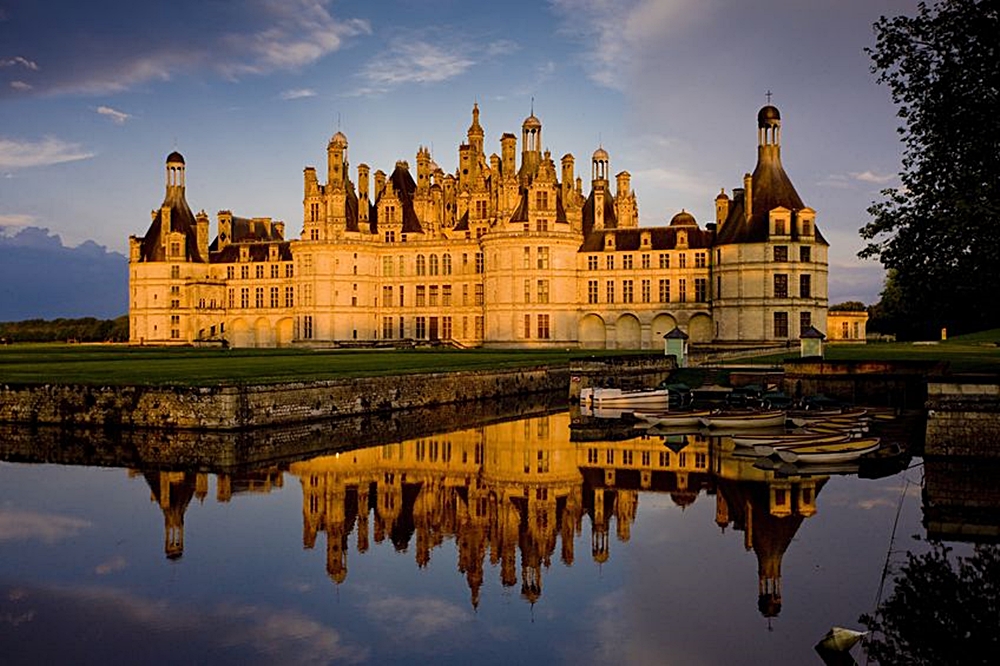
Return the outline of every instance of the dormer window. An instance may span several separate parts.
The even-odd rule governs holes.
[[[807,219],[803,219],[801,222],[801,236],[812,236],[813,232],[813,226],[811,220]]]
[[[778,218],[774,220],[774,235],[787,235],[786,224],[786,220],[783,218]]]

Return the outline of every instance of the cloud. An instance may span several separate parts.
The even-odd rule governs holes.
[[[128,119],[132,118],[132,115],[107,106],[99,106],[96,110],[98,114],[109,117],[116,125],[123,125]]]
[[[301,89],[292,89],[284,91],[280,95],[281,99],[286,100],[292,100],[313,97],[317,95],[315,90],[307,88]]]
[[[582,48],[580,59],[585,64],[589,78],[600,85],[624,92],[632,85],[630,75],[633,64],[642,61],[643,51],[665,42],[669,36],[685,30],[691,22],[701,17],[709,3],[700,3],[693,0],[549,0],[553,11],[562,22],[558,31],[579,41]]]
[[[376,622],[395,627],[393,634],[395,639],[401,642],[423,641],[455,631],[459,624],[469,621],[471,617],[467,611],[456,605],[440,599],[428,598],[408,598],[394,596],[371,599],[367,604],[366,611]]]
[[[9,86],[13,89],[21,91],[25,91],[33,89],[33,86],[23,81],[15,80],[10,82]]]
[[[127,562],[124,557],[118,555],[105,562],[102,563],[95,567],[95,573],[102,576],[122,570],[127,567]]]
[[[0,138],[0,168],[15,169],[50,165],[87,159],[93,157],[94,153],[83,150],[79,144],[67,142],[54,137],[46,137],[38,141],[28,141]]]
[[[39,67],[36,62],[25,58],[21,56],[16,56],[12,58],[0,59],[0,68],[19,66],[32,71],[38,71]]]
[[[35,219],[34,216],[23,214],[0,214],[0,227],[22,227],[29,226],[35,223]]]
[[[851,172],[849,175],[854,179],[861,182],[883,185],[888,183],[896,179],[896,175],[892,174],[882,175],[874,173],[871,171],[867,170],[862,172]]]
[[[314,63],[342,47],[348,37],[371,34],[370,22],[360,19],[336,19],[329,13],[330,0],[248,0],[242,5],[220,5],[218,11],[233,13],[223,25],[241,25],[223,34],[204,38],[180,26],[165,25],[153,39],[134,39],[98,40],[93,37],[104,29],[100,26],[81,26],[78,39],[71,39],[58,54],[62,58],[46,67],[46,78],[32,82],[37,93],[48,95],[101,95],[124,91],[146,83],[169,81],[179,76],[199,75],[207,71],[234,81],[248,75],[260,75],[282,70],[295,70]],[[122,13],[139,12],[134,7],[122,7]],[[141,15],[123,19],[146,20]]]
[[[74,517],[4,508],[0,510],[0,541],[20,541],[39,540],[50,544],[76,536],[85,528],[90,527],[92,523]]]
[[[424,41],[399,40],[388,51],[368,63],[359,74],[368,82],[367,92],[384,92],[392,88],[409,83],[435,83],[458,77],[477,62],[463,53],[464,49],[459,47],[450,51],[443,47]]]
[[[505,39],[501,39],[488,44],[485,50],[488,57],[495,57],[504,55],[508,55],[520,50],[520,45],[514,41]]]

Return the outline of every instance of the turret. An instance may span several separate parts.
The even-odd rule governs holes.
[[[477,103],[474,103],[472,114],[472,123],[468,130],[467,136],[468,138],[468,143],[473,149],[477,156],[483,154],[483,150],[484,132],[479,122],[479,116],[480,114]]]
[[[359,225],[365,227],[369,221],[369,210],[370,206],[369,193],[369,166],[363,163],[358,165],[358,197]]]
[[[723,188],[717,196],[715,200],[716,216],[716,221],[720,231],[725,222],[728,216],[730,200]]]
[[[532,114],[522,122],[522,163],[520,172],[522,184],[528,184],[536,173],[541,160],[542,130],[542,125],[539,119]]]
[[[514,177],[516,170],[515,155],[517,139],[515,135],[510,133],[504,133],[501,137],[502,175],[505,180]]]
[[[335,190],[339,190],[344,189],[345,171],[348,166],[346,156],[348,144],[346,136],[342,132],[338,131],[331,139],[328,145],[328,173],[327,184],[330,189]]]

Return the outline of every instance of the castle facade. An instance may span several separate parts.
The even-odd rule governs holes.
[[[759,111],[757,166],[729,196],[723,190],[715,199],[716,220],[702,226],[686,210],[674,215],[667,226],[640,226],[637,200],[627,171],[618,172],[612,189],[609,153],[600,147],[591,155],[589,188],[585,189],[570,153],[557,166],[542,141],[542,123],[532,113],[522,124],[518,159],[518,137],[508,132],[500,137],[500,154],[486,155],[477,105],[454,173],[445,173],[423,146],[417,151],[415,172],[402,160],[387,174],[360,163],[351,181],[346,136],[339,131],[328,141],[325,183],[313,166],[304,170],[303,221],[298,237],[286,239],[285,224],[268,218],[241,218],[220,210],[215,238],[210,241],[208,215],[192,213],[185,196],[185,160],[177,151],[166,158],[166,196],[144,237],[130,236],[130,337],[133,344],[195,344],[223,340],[236,347],[311,346],[443,341],[463,346],[661,349],[665,334],[678,327],[695,343],[754,343],[793,340],[810,327],[826,330],[828,245],[816,225],[816,212],[804,204],[781,165],[779,110],[770,104]]]

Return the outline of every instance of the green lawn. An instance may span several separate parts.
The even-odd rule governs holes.
[[[950,372],[1000,372],[1000,328],[951,338],[944,342],[922,343],[881,343],[862,345],[840,344],[825,345],[825,359],[833,361],[943,361],[948,363]],[[739,363],[753,363],[769,364],[780,363],[782,359],[798,357],[798,350],[792,353],[763,356]]]
[[[458,350],[451,349],[373,350],[234,349],[134,347],[111,345],[18,344],[0,348],[0,383],[129,385],[138,384],[206,386],[220,384],[307,381],[359,376],[523,367],[543,364],[554,365],[566,364],[570,359],[592,354],[579,350]],[[605,351],[597,354],[610,355],[623,352]]]

